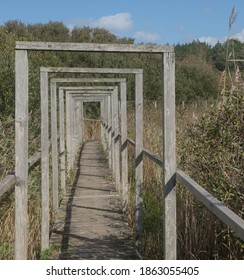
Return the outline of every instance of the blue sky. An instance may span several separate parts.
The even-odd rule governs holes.
[[[228,34],[228,18],[234,5],[238,13],[237,19],[232,28],[231,34],[244,42],[244,0],[64,0],[0,0],[0,25],[7,21],[15,19],[20,20],[25,23],[44,23],[50,21],[61,21],[71,29],[75,26],[80,26],[102,27],[107,29],[120,37],[130,37],[135,38],[136,42],[164,44],[168,43],[170,44],[185,43],[198,39],[213,44],[218,41],[223,42]]]

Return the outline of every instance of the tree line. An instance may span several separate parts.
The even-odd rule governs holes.
[[[134,38],[120,38],[107,30],[102,28],[92,28],[87,26],[81,27],[76,27],[70,30],[61,22],[54,22],[31,24],[25,24],[16,20],[10,20],[0,27],[0,107],[1,117],[14,113],[14,49],[16,41],[35,41],[70,42],[95,43],[134,44]],[[141,68],[144,72],[144,96],[146,100],[161,100],[162,78],[162,56],[157,54],[107,54],[103,53],[35,52],[30,52],[29,58],[30,96],[30,110],[35,110],[39,101],[39,69],[41,66],[66,67],[88,67]],[[226,60],[226,43],[218,43],[212,47],[205,43],[198,41],[194,41],[190,43],[175,45],[176,63],[176,102],[179,103],[183,102],[188,103],[201,100],[215,100],[219,92],[219,82],[221,71],[225,70]],[[128,81],[128,93],[129,99],[134,100],[134,81],[131,75],[125,75]],[[237,41],[235,43],[235,54],[240,58],[244,59],[244,44]],[[109,77],[117,77],[118,75],[113,74]]]

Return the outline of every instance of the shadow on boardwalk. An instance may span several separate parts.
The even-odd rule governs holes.
[[[133,246],[133,242],[130,229],[121,210],[121,200],[119,195],[115,190],[115,185],[111,178],[110,174],[101,157],[99,150],[100,143],[95,141],[85,143],[80,153],[78,162],[76,178],[69,194],[64,197],[59,210],[51,239],[51,243],[60,246],[60,253],[54,258],[59,259],[104,259],[138,259],[136,252]]]

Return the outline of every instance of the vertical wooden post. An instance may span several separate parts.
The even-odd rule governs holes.
[[[67,157],[67,172],[70,172],[71,170],[71,157],[72,151],[71,146],[72,148],[71,137],[71,127],[70,110],[70,98],[68,94],[65,94],[66,102],[66,115],[66,139]]]
[[[105,98],[104,99],[104,106],[103,121],[103,125],[104,129],[103,127],[104,135],[104,150],[107,155],[107,139],[108,141],[107,136],[107,121],[109,120],[107,120],[108,102],[108,97],[107,97]]]
[[[104,100],[98,103],[100,103],[100,110],[101,126],[101,139],[104,151],[105,151],[105,140],[104,125],[105,120],[104,118],[105,108],[105,104]]]
[[[173,260],[177,258],[176,245],[177,236],[176,233],[176,193],[175,189],[176,179],[176,142],[175,119],[175,57],[174,53],[164,53],[163,58],[163,133],[164,137],[163,146],[163,155],[164,173],[163,184],[164,212],[164,258],[167,260]]]
[[[107,113],[108,123],[108,156],[109,168],[113,169],[112,168],[112,132],[111,134],[112,130],[112,115],[111,111],[112,111],[111,105],[112,101],[111,102],[112,96],[110,96],[112,95],[108,96],[108,109]]]
[[[136,118],[136,123],[135,152],[135,182],[136,204],[135,211],[136,235],[137,233],[136,240],[136,247],[140,252],[141,246],[143,228],[142,209],[143,199],[142,195],[143,183],[143,73],[142,71],[136,74],[135,80],[136,84],[135,100]]]
[[[60,89],[59,90],[59,126],[60,144],[60,161],[61,189],[63,194],[67,193],[66,192],[66,171],[65,152],[65,134],[64,115],[64,90]]]
[[[128,158],[127,137],[127,105],[126,86],[126,82],[121,82],[120,86],[121,103],[120,101],[121,109],[120,108],[121,116],[121,165],[122,163],[121,172],[122,172],[121,177],[122,185],[123,205],[123,211],[125,214],[128,210]]]
[[[53,201],[53,209],[54,211],[58,210],[59,205],[58,198],[58,162],[57,141],[57,102],[56,83],[51,82],[51,132],[52,152],[52,181]]]
[[[79,145],[79,138],[78,133],[79,133],[78,129],[79,121],[79,107],[77,99],[73,98],[71,98],[72,100],[72,108],[73,116],[72,120],[73,120],[72,124],[73,130],[73,144],[72,146],[74,147],[73,152],[73,164],[74,164],[78,149]]]
[[[111,156],[112,172],[115,177],[115,93],[114,95],[115,90],[114,89],[111,98],[111,129]]]
[[[82,120],[81,116],[82,112],[82,105],[80,99],[77,103],[78,108],[77,125],[78,141],[78,149],[79,149],[82,143]]]
[[[28,196],[27,192],[28,188],[28,60],[27,51],[23,50],[16,50],[15,53],[15,136],[15,173],[16,177],[15,192],[15,260],[24,260],[28,258],[27,248],[28,250],[28,231],[27,233],[28,225]]]
[[[71,141],[71,168],[74,169],[74,161],[76,149],[75,132],[75,111],[74,113],[75,108],[74,103],[74,99],[70,97],[69,96],[70,100],[70,104],[69,102],[70,108],[69,107],[70,117],[70,123]]]
[[[84,104],[85,103],[81,102],[81,141],[82,139],[81,144],[83,144],[84,140]]]
[[[116,188],[117,191],[120,190],[120,154],[119,149],[120,149],[118,133],[119,133],[119,128],[118,109],[118,88],[117,85],[113,94],[114,96],[114,151],[115,169]]]
[[[44,250],[49,247],[49,124],[48,101],[48,73],[41,71],[40,75],[41,91],[41,158],[42,180],[42,217],[41,238],[41,249]]]

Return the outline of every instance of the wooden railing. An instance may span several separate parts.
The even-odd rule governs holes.
[[[223,204],[223,203],[213,196],[190,177],[180,169],[177,169],[176,173],[176,177],[179,182],[184,186],[201,202],[214,214],[225,224],[232,229],[235,234],[244,241],[244,220]],[[143,149],[143,155],[151,160],[159,166],[163,167],[163,161],[146,149]],[[135,143],[132,139],[127,139],[127,143],[133,147],[135,147]]]
[[[14,171],[8,175],[1,181],[0,182],[0,198],[14,185],[16,181],[15,173]],[[36,152],[29,158],[28,163],[29,169],[33,166],[40,160],[41,156],[41,151],[39,150]]]

